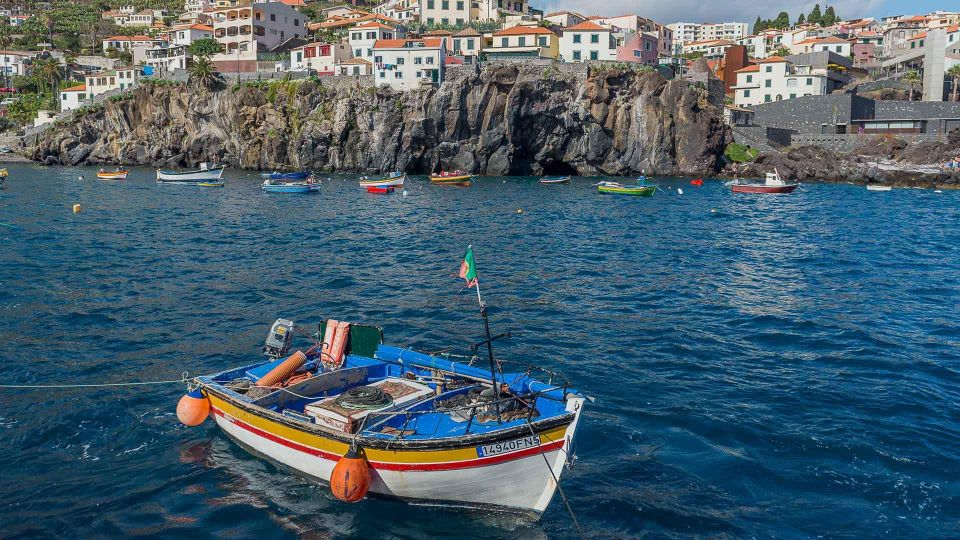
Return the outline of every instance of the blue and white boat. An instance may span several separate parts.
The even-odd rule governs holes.
[[[311,175],[310,171],[285,172],[281,172],[273,171],[275,172],[261,173],[261,177],[273,180],[307,180]]]
[[[298,181],[292,182],[273,179],[268,179],[264,181],[261,187],[264,192],[271,193],[309,193],[319,191],[321,184],[312,177],[304,181]]]

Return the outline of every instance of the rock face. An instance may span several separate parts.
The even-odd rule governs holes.
[[[419,173],[458,168],[489,175],[557,173],[631,175],[643,172],[661,174],[704,174],[719,170],[722,153],[730,137],[717,106],[708,102],[704,90],[683,80],[668,81],[656,73],[625,70],[593,71],[587,78],[540,66],[500,65],[477,71],[461,71],[440,87],[404,93],[345,84],[310,81],[247,85],[212,91],[181,85],[143,85],[126,98],[106,101],[45,132],[33,143],[32,158],[43,163],[72,165],[114,163],[161,166],[193,166],[205,160],[251,169],[308,169],[332,171],[403,171]]]

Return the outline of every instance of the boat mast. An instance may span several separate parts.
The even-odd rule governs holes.
[[[500,396],[499,387],[496,375],[496,364],[492,348],[492,343],[493,339],[491,335],[486,305],[482,300],[479,283],[477,278],[476,285],[476,289],[480,311],[484,324],[486,340],[485,341],[488,352],[488,356],[491,374],[491,380],[495,397],[498,401]]]

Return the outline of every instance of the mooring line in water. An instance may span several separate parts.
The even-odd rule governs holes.
[[[585,538],[584,533],[566,496],[555,473],[554,473],[545,453],[541,453],[549,472],[553,478],[565,506],[581,539],[582,540]],[[536,437],[536,433],[533,428],[529,418],[526,419],[529,428],[532,435]],[[568,455],[565,451],[564,454]]]
[[[111,383],[62,384],[38,385],[0,384],[0,389],[57,389],[80,388],[117,387],[152,385],[171,384],[179,383],[184,384],[195,380],[195,377],[189,377],[188,372],[183,372],[181,379],[174,380],[142,381]]]

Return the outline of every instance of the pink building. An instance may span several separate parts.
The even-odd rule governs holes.
[[[658,40],[653,34],[639,33],[628,34],[623,44],[617,47],[616,54],[617,61],[626,62],[641,63],[647,65],[657,65],[658,61]]]

